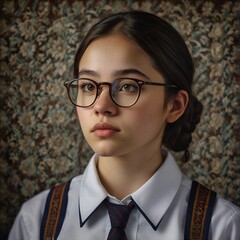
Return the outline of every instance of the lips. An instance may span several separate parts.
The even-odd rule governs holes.
[[[108,137],[114,134],[115,133],[120,131],[119,129],[112,125],[108,123],[98,123],[92,128],[91,132],[93,132],[96,136],[101,137]]]

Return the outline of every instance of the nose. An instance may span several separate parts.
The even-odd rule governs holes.
[[[110,86],[101,86],[101,88],[99,88],[98,96],[95,103],[94,104],[94,109],[96,114],[107,115],[116,115],[118,110],[118,106],[113,102],[110,96],[109,89]]]

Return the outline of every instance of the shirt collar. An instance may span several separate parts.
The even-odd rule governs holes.
[[[98,176],[96,167],[97,155],[95,154],[91,159],[89,163],[84,172],[80,188],[79,197],[79,206],[80,226],[82,227],[91,215],[96,209],[106,198],[108,194],[105,189],[102,185],[100,181]]]
[[[156,230],[161,221],[162,218],[170,205],[178,190],[181,183],[182,174],[176,163],[174,159],[170,153],[168,153],[167,157],[157,172],[141,187],[135,192],[131,196],[137,207],[155,231]],[[79,199],[79,209],[80,223],[81,227],[82,227],[95,210],[99,207],[102,202],[107,198],[108,194],[105,189],[102,185],[99,179],[97,172],[96,165],[97,157],[95,154],[90,161],[83,175],[83,178],[81,183]]]
[[[149,223],[155,231],[160,223],[162,218],[169,207],[175,196],[180,186],[182,178],[182,174],[173,157],[169,152],[167,156],[161,167],[158,170],[144,185],[131,195],[133,200],[143,215]]]

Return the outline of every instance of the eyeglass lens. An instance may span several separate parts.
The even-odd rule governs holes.
[[[118,105],[123,107],[127,107],[132,105],[138,100],[140,88],[137,82],[131,79],[118,79],[111,83],[97,83],[91,80],[87,79],[78,79],[71,82],[69,86],[69,94],[72,102],[78,106],[85,107],[91,106],[95,101],[103,89],[104,84],[109,86],[109,92],[112,100]]]

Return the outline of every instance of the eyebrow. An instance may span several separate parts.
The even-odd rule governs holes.
[[[116,77],[124,75],[127,75],[134,74],[139,76],[142,77],[149,79],[149,77],[147,77],[147,75],[140,71],[136,69],[132,68],[128,69],[118,70],[114,72],[114,76]]]
[[[96,71],[85,69],[83,69],[79,71],[79,75],[86,75],[94,77],[99,77],[99,75]]]
[[[150,80],[148,76],[142,72],[138,70],[133,68],[129,68],[129,69],[116,70],[113,74],[113,76],[117,78],[117,77],[133,74],[138,75],[138,76],[146,78],[146,79]],[[79,75],[86,75],[94,77],[100,77],[100,76],[96,71],[85,69],[83,69],[79,71]]]

